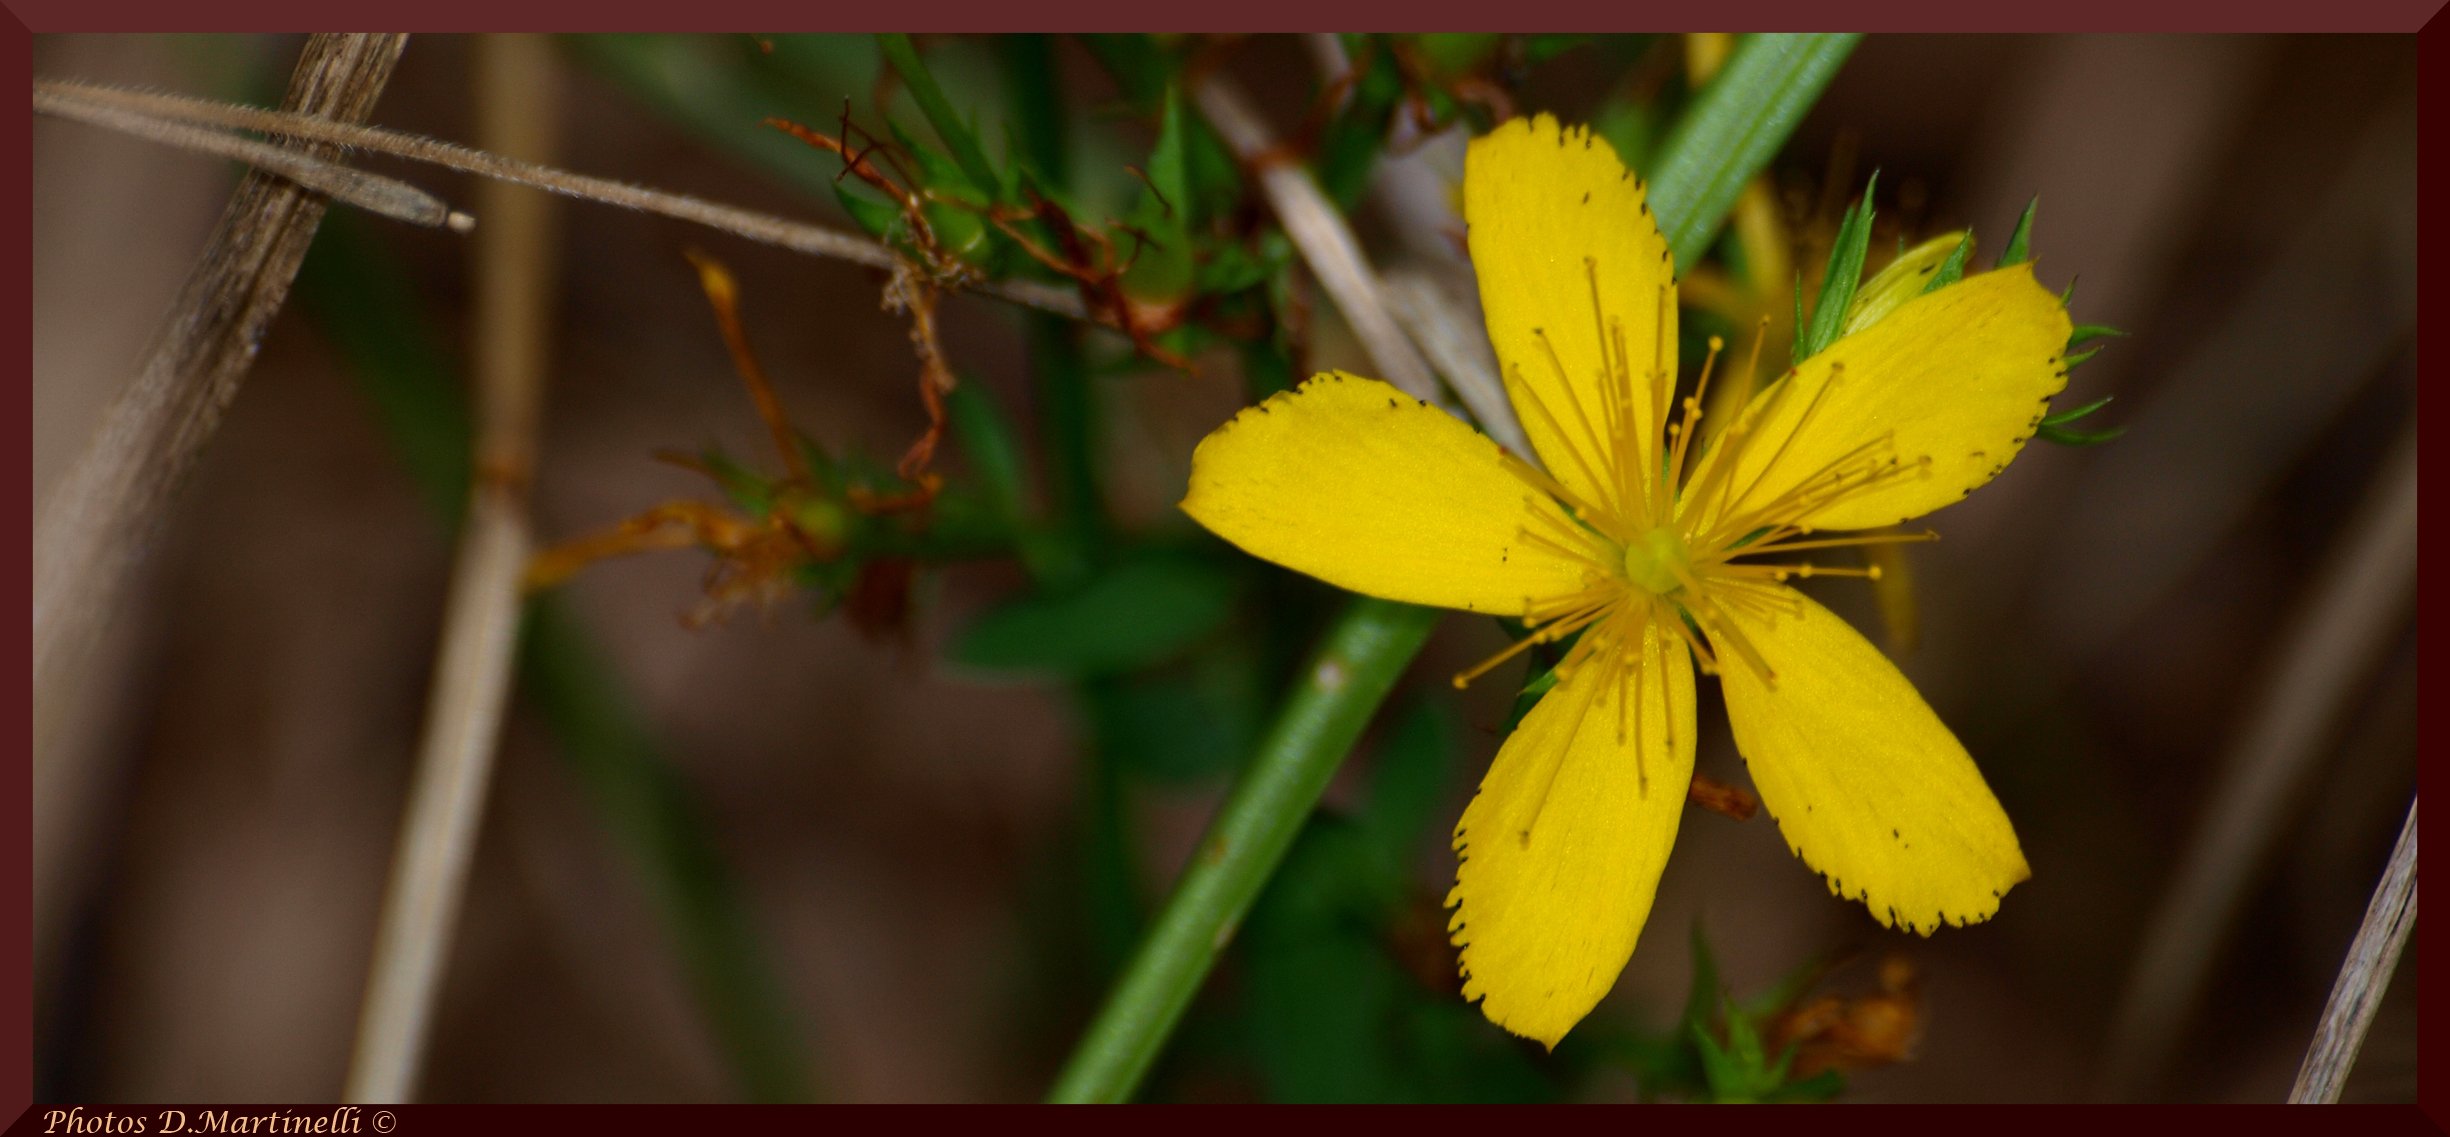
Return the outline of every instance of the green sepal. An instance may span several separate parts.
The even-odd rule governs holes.
[[[1941,265],[1932,280],[1928,282],[1923,290],[1926,294],[1959,282],[1963,277],[1965,266],[1974,247],[1974,232],[1969,229],[1959,244]]]
[[[1870,238],[1874,197],[1878,174],[1873,173],[1858,205],[1848,211],[1832,245],[1821,288],[1808,325],[1798,323],[1803,330],[1795,340],[1793,358],[1798,364],[1838,340],[1856,291],[1860,286]]]
[[[2035,196],[2023,212],[2000,257],[1995,264],[1995,268],[2003,268],[2023,263],[2031,259],[2029,246],[2031,230],[2038,206],[2038,196]]]
[[[2122,425],[2104,430],[2091,432],[2069,430],[2062,427],[2044,425],[2037,427],[2035,437],[2041,440],[2067,446],[2082,447],[2096,446],[2112,441],[2125,433],[2128,428]]]
[[[2092,340],[2102,338],[2122,337],[2126,335],[2124,331],[2108,325],[2085,324],[2074,327],[2065,347],[2070,350]]]
[[[2113,401],[2114,396],[2106,396],[2077,408],[2049,415],[2042,420],[2040,426],[2062,426],[2075,421],[2098,411]]]

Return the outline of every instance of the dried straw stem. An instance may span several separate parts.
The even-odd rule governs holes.
[[[1276,148],[1272,134],[1244,94],[1222,75],[1211,73],[1195,81],[1192,94],[1207,119],[1251,171],[1297,250],[1360,340],[1383,379],[1415,397],[1446,405],[1447,401],[1429,367],[1390,312],[1377,277],[1342,216],[1302,165],[1288,159]]]
[[[2169,891],[2151,920],[2113,1026],[2100,1088],[2105,1097],[2127,1098],[2155,1082],[2197,1007],[2211,968],[2252,885],[2260,878],[2281,836],[2291,802],[2299,798],[2322,753],[2321,743],[2374,663],[2398,637],[2413,607],[2417,554],[2417,458],[2411,423],[2314,584],[2301,618],[2282,643],[2253,717],[2241,732]]]
[[[281,177],[251,172],[239,185],[129,387],[107,410],[96,433],[43,502],[33,535],[35,745],[41,748],[60,696],[75,683],[98,628],[117,610],[131,569],[142,554],[160,509],[234,398],[268,327],[278,313],[323,213],[323,198]],[[397,34],[322,34],[307,40],[283,104],[301,115],[358,120],[370,113],[407,38]]]
[[[486,224],[475,240],[477,434],[471,500],[451,584],[422,745],[379,925],[345,1100],[372,1103],[404,1102],[415,1090],[442,965],[456,923],[510,690],[522,605],[521,585],[533,544],[527,501],[536,461],[538,409],[547,367],[549,312],[555,286],[554,199],[501,182],[488,182],[481,191]],[[483,144],[499,152],[542,156],[552,147],[554,122],[552,48],[538,36],[493,35],[478,41],[477,101]]]
[[[2412,802],[2392,855],[2328,999],[2317,1031],[2288,1100],[2293,1104],[2336,1104],[2401,955],[2417,916],[2416,875],[2418,840],[2417,805]]]
[[[886,245],[862,236],[679,194],[586,175],[395,130],[318,121],[284,113],[187,97],[57,80],[37,80],[37,95],[66,99],[182,123],[197,124],[329,142],[584,199],[684,220],[772,246],[892,271],[900,256]],[[1077,320],[1092,318],[1076,289],[1034,281],[979,282],[967,290]]]

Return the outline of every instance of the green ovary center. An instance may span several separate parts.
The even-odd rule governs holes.
[[[1689,558],[1682,538],[1672,527],[1662,526],[1638,535],[1624,547],[1623,567],[1626,580],[1658,596],[1670,596],[1683,586],[1678,573],[1689,573]]]

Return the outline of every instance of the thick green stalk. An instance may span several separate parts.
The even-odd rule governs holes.
[[[1354,601],[1330,630],[1175,886],[1173,894],[1048,1096],[1055,1102],[1114,1102],[1130,1098],[1242,918],[1291,844],[1335,771],[1434,625],[1439,611],[1366,598]]]
[[[1709,85],[1704,88],[1659,148],[1659,160],[1650,173],[1649,196],[1679,269],[1698,262],[1748,182],[1783,145],[1859,41],[1859,33],[1782,34],[1747,35]]]
[[[1059,1076],[1048,1100],[1062,1102],[1116,1102],[1130,1099],[1241,919],[1311,811],[1329,778],[1428,634],[1435,612],[1366,599],[1357,601],[1327,634],[1302,683],[1285,703],[1152,928]],[[1679,266],[1697,262],[1745,184],[1769,162],[1853,47],[1858,35],[1765,35],[1750,36],[1661,146],[1650,199]]]

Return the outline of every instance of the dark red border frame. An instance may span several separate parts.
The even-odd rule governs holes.
[[[1882,0],[1845,9],[1849,25],[1871,32],[2316,32],[2417,33],[2419,68],[2419,202],[2433,172],[2450,84],[2450,25],[2440,17],[2445,0],[2334,0],[2319,4],[2273,0],[2140,4],[2132,0],[2065,0],[2015,8],[1954,0]],[[858,24],[879,10],[814,7],[801,0],[760,0],[689,6],[530,5],[518,11],[473,0],[425,0],[389,21],[420,31],[527,30],[580,25],[602,31],[679,31],[681,22],[776,31],[803,26],[814,16],[843,17],[836,30],[1078,31],[1083,30],[1216,30],[1214,7],[1150,5],[1144,0],[1074,0],[1057,11],[1040,6],[940,0],[915,13],[927,27],[882,28]],[[16,1119],[2,1137],[41,1130],[32,1107],[31,870],[31,661],[18,695],[7,707],[29,745],[17,763],[27,781],[0,778],[0,815],[26,819],[26,837],[0,854],[1,973],[27,976],[24,984],[0,986],[0,1116]],[[294,31],[324,26],[333,12],[327,0],[221,0],[205,13],[164,0],[96,6],[85,0],[0,0],[10,18],[0,22],[0,70],[22,90],[30,86],[33,32],[165,30]],[[1512,28],[1591,28],[1615,20],[1646,24],[1645,30],[1789,30],[1822,28],[1834,13],[1828,0],[1755,0],[1737,7],[1581,9],[1560,3],[1510,4],[1502,10]],[[1424,4],[1390,0],[1325,9],[1304,0],[1243,1],[1230,14],[1278,30],[1333,30],[1366,25],[1468,30],[1483,26],[1496,10],[1487,4]],[[31,345],[31,117],[7,119],[8,178],[0,181],[0,198],[30,224],[5,236],[7,258],[27,268],[8,278],[11,303],[0,314],[10,342]],[[2416,1112],[2387,1111],[2441,1134],[2444,1100],[2426,1076],[2422,1058],[2450,1040],[2440,1026],[2443,992],[2438,981],[2419,992],[2419,1094]],[[401,1128],[460,1124],[500,1114],[466,1107],[412,1107]],[[702,1113],[598,1109],[598,1119],[648,1124],[704,1122]],[[2420,265],[2450,264],[2450,241],[2439,224],[2419,227]],[[2419,283],[2420,324],[2444,313],[2438,289],[2429,297]],[[7,562],[30,593],[30,557]],[[30,433],[30,406],[16,403],[6,413]],[[2435,936],[2429,953],[2420,941],[2417,957],[2450,953],[2450,944]],[[2418,787],[2442,780],[2421,763]],[[19,466],[22,492],[30,494],[30,466]],[[31,505],[17,530],[32,538]],[[21,626],[31,642],[30,607]]]

